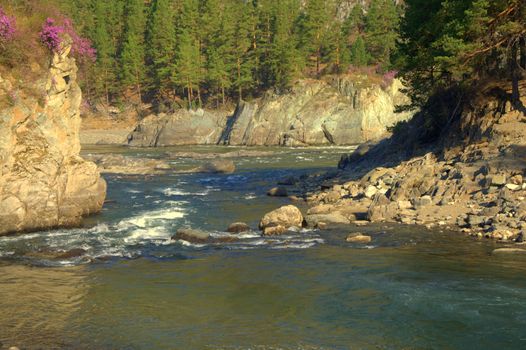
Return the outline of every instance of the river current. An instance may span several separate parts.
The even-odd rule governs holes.
[[[475,241],[453,232],[397,225],[374,225],[366,227],[340,227],[325,231],[305,230],[279,237],[263,238],[256,232],[244,233],[237,242],[198,245],[171,239],[178,227],[190,227],[208,231],[217,237],[226,237],[224,231],[231,222],[244,221],[256,228],[260,218],[267,212],[289,202],[284,199],[266,197],[266,191],[282,178],[333,170],[341,154],[349,150],[340,148],[272,149],[273,156],[234,158],[238,170],[233,174],[172,174],[153,176],[105,175],[108,185],[108,201],[102,213],[86,220],[84,228],[62,229],[0,238],[0,349],[16,346],[22,349],[397,349],[526,349],[526,257],[491,255],[497,244],[485,241]],[[133,156],[163,157],[166,151],[227,152],[237,149],[216,147],[203,147],[144,150],[121,148],[92,147],[83,151],[87,153],[121,152]],[[373,236],[372,244],[363,246],[344,243],[349,232],[362,232]],[[202,160],[180,159],[172,162],[176,168],[186,169],[201,164]],[[50,256],[49,252],[66,251],[82,249],[85,254],[59,259]]]

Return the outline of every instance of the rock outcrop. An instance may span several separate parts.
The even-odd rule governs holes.
[[[408,113],[398,114],[394,112],[395,106],[406,102],[406,96],[400,92],[401,83],[395,79],[388,87],[383,88],[378,84],[372,84],[368,78],[358,76],[351,78],[328,80],[303,80],[298,82],[289,94],[277,95],[269,92],[264,97],[253,102],[241,102],[231,118],[200,110],[196,112],[182,111],[172,115],[149,116],[143,120],[129,136],[129,145],[142,147],[205,144],[245,145],[250,146],[264,145],[269,146],[350,145],[380,138],[386,134],[388,128],[400,121],[409,119],[412,115]]]
[[[79,156],[80,148],[79,140],[81,91],[76,81],[77,68],[74,59],[68,57],[70,45],[65,44],[59,53],[54,54],[46,80],[38,81],[35,86],[43,94],[40,98],[28,96],[19,99],[0,111],[0,235],[9,233],[79,225],[83,216],[101,211],[106,193],[106,183],[101,177],[94,163],[86,161]],[[4,84],[0,88],[0,94],[8,94],[11,87]]]
[[[345,156],[340,163],[341,172],[332,177],[322,178],[317,182],[319,193],[307,183],[316,183],[314,178],[307,179],[302,185],[307,199],[314,207],[309,210],[309,214],[341,214],[353,222],[365,219],[371,222],[394,222],[424,225],[428,227],[440,226],[460,230],[469,235],[480,238],[484,237],[502,241],[523,242],[526,235],[526,160],[526,125],[524,112],[501,100],[488,97],[478,101],[485,101],[476,107],[466,107],[461,116],[441,138],[430,144],[418,144],[416,135],[422,135],[424,114],[417,115],[401,133],[370,147],[362,154]],[[313,226],[317,223],[308,215],[307,222]]]
[[[155,115],[151,115],[143,119],[136,127],[128,137],[128,145],[135,147],[155,147],[185,145],[200,145],[217,144],[220,138],[227,120],[226,116],[221,116],[215,113],[202,110],[194,111],[181,110],[176,113],[169,115],[165,114]]]

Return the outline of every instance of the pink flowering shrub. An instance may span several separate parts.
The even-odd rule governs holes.
[[[392,70],[383,74],[382,79],[382,84],[381,84],[383,88],[387,88],[388,87],[392,84],[398,73],[398,71]]]
[[[16,22],[14,17],[9,17],[0,6],[0,43],[5,43],[13,39],[16,31]]]
[[[64,34],[67,34],[72,40],[72,50],[73,54],[81,58],[86,58],[92,61],[96,61],[96,50],[93,48],[90,40],[82,37],[76,32],[70,19],[66,19],[63,21],[63,25],[58,25],[54,19],[48,18],[45,22],[40,33],[40,40],[50,51],[55,52],[59,50],[62,43]]]

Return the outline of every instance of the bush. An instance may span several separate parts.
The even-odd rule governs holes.
[[[14,17],[8,16],[0,6],[0,45],[3,45],[10,41],[14,38],[16,31],[16,21]]]

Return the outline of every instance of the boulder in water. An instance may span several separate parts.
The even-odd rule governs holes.
[[[273,197],[286,197],[288,196],[288,192],[286,188],[279,186],[281,187],[277,187],[270,189],[267,193],[267,195]]]
[[[350,243],[354,243],[363,244],[369,243],[373,240],[372,239],[370,236],[364,235],[360,233],[352,233],[347,237],[346,241]]]
[[[237,223],[233,223],[227,228],[227,232],[236,234],[250,231],[251,229],[249,225],[245,223],[241,222],[235,222]]]
[[[234,162],[230,160],[226,159],[219,159],[208,162],[197,168],[192,170],[191,172],[205,173],[222,174],[230,174],[235,172],[236,168]]]
[[[281,226],[286,228],[295,227],[302,227],[304,219],[302,213],[297,207],[292,205],[287,205],[266,214],[261,220],[259,226],[263,230],[268,227]]]
[[[177,229],[176,235],[172,237],[172,240],[183,240],[192,243],[196,243],[198,244],[203,243],[207,243],[210,239],[210,233],[200,230],[188,228]]]

